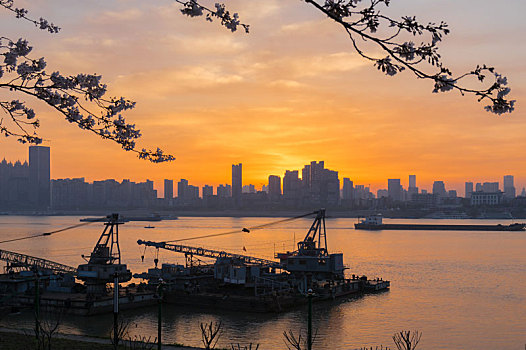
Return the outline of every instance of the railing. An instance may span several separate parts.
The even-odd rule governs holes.
[[[270,294],[275,291],[285,291],[293,289],[288,283],[283,282],[279,282],[269,278],[259,277],[254,277],[254,288],[255,296],[260,296]],[[258,290],[262,288],[263,289],[262,293]]]

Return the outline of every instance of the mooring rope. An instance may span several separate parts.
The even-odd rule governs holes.
[[[0,241],[0,244],[18,241],[36,238],[48,236],[58,233],[73,229],[91,224],[95,222],[101,222],[99,221],[89,221],[91,222],[86,222],[70,226],[60,229],[52,231],[37,234],[29,236],[20,237],[6,240]],[[102,220],[106,218],[104,218],[99,219]]]
[[[178,239],[172,240],[163,241],[163,243],[167,243],[187,241],[222,236],[246,232],[244,233],[249,233],[254,230],[257,230],[282,223],[295,220],[309,216],[318,213],[318,211],[314,211],[309,213],[297,216],[276,221],[247,228],[237,229],[238,230],[229,231],[221,233],[204,235]]]

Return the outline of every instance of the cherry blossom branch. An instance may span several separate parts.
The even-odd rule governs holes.
[[[378,5],[383,4],[388,7],[390,0],[371,0],[370,5],[360,10],[356,10],[361,0],[326,0],[321,4],[315,0],[303,0],[311,5],[337,23],[341,25],[348,34],[357,53],[369,60],[375,61],[375,66],[384,73],[391,76],[408,69],[421,79],[429,79],[434,81],[433,93],[455,90],[459,91],[462,95],[468,93],[476,95],[479,101],[486,99],[491,101],[490,105],[485,106],[486,110],[499,115],[512,112],[514,108],[515,100],[507,100],[506,97],[511,90],[507,85],[507,78],[496,72],[494,68],[484,65],[478,65],[472,71],[453,77],[451,71],[442,63],[437,45],[449,31],[447,24],[443,22],[439,24],[430,23],[426,25],[420,24],[415,17],[404,16],[400,21],[380,14],[377,9]],[[388,56],[381,58],[374,58],[364,52],[358,45],[353,35],[357,36],[364,40],[377,44]],[[403,31],[415,36],[421,36],[428,33],[431,37],[431,42],[417,45],[412,41],[399,42],[394,41]],[[480,84],[484,82],[488,73],[494,77],[493,81],[480,89],[470,88],[460,85],[460,80],[470,76],[476,77]],[[383,22],[395,29],[395,33],[386,38],[381,38],[376,34]],[[418,67],[421,63],[425,63],[429,66],[437,68],[435,72],[429,73]],[[350,22],[349,19],[360,16],[357,20]]]
[[[77,124],[79,128],[95,133],[102,138],[118,143],[123,149],[137,153],[140,158],[149,160],[153,162],[161,162],[175,160],[173,156],[165,154],[161,149],[154,150],[136,149],[136,140],[141,137],[140,131],[136,129],[134,124],[128,124],[121,113],[135,107],[135,103],[122,97],[116,98],[105,98],[107,87],[101,81],[101,76],[85,74],[79,74],[75,76],[64,76],[57,72],[49,74],[45,72],[46,63],[44,59],[31,59],[29,55],[32,49],[26,40],[20,39],[16,42],[4,37],[0,37],[0,56],[4,56],[3,64],[0,62],[0,89],[6,89],[13,93],[20,93],[34,98],[43,101],[60,113],[71,123]],[[3,111],[9,115],[13,124],[22,131],[18,134],[4,125],[0,125],[0,133],[7,137],[12,136],[17,136],[20,142],[38,144],[43,140],[35,133],[40,124],[35,117],[35,112],[23,102],[16,100],[0,102]],[[23,125],[31,125],[34,130],[33,135],[26,131]]]
[[[0,6],[16,14],[16,18],[23,19],[32,23],[37,27],[42,30],[46,30],[51,33],[59,33],[60,28],[52,23],[48,22],[45,18],[41,18],[38,20],[33,19],[27,16],[28,12],[25,8],[14,8],[14,0],[0,0]]]
[[[206,20],[212,22],[214,18],[220,19],[221,24],[233,32],[235,32],[239,26],[243,27],[246,33],[250,32],[249,31],[249,25],[240,22],[238,13],[234,13],[232,16],[226,8],[224,4],[216,3],[215,6],[215,10],[212,10],[200,4],[195,0],[173,0],[182,5],[181,13],[190,17],[196,17],[203,16],[206,12]]]

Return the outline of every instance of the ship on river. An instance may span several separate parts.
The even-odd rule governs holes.
[[[354,224],[355,229],[368,230],[438,230],[461,231],[525,231],[526,223],[515,223],[506,225],[498,224],[491,225],[483,224],[426,224],[404,223],[394,223],[384,224],[382,220],[382,215],[378,214],[365,217],[358,222]]]

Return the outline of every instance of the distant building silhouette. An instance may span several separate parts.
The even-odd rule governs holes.
[[[233,200],[234,198],[234,203],[237,207],[241,205],[242,183],[242,164],[240,163],[236,165],[232,165],[232,185],[231,190]]]
[[[414,188],[418,187],[416,185],[416,175],[409,175],[409,184],[408,188]]]
[[[409,175],[409,186],[407,190],[407,196],[406,200],[412,200],[413,196],[419,193],[419,190],[417,186],[416,185],[416,175]]]
[[[296,207],[300,205],[302,196],[302,181],[299,177],[299,171],[295,170],[295,171],[286,170],[283,180],[283,199],[286,206],[291,207]]]
[[[173,199],[174,195],[173,190],[173,180],[165,179],[164,182],[164,199],[168,200],[169,199]]]
[[[448,195],[447,194],[444,182],[442,181],[434,181],[433,186],[432,193],[440,198],[444,198]]]
[[[504,195],[505,199],[512,199],[516,197],[516,190],[514,184],[514,176],[512,175],[505,175],[503,179]]]
[[[393,201],[401,201],[402,199],[402,185],[401,187],[400,179],[388,179],[388,197]]]
[[[465,198],[471,198],[471,194],[473,193],[474,186],[473,188],[473,182],[465,182]]]
[[[232,193],[231,186],[227,184],[223,185],[219,185],[217,188],[217,196],[221,198],[223,198],[232,197]]]
[[[213,186],[208,185],[204,185],[202,189],[202,196],[203,198],[212,197],[213,195]]]
[[[482,192],[491,193],[495,193],[500,191],[499,188],[499,183],[497,182],[484,182],[482,185]]]
[[[302,171],[302,180],[304,195],[304,202],[312,205],[310,206],[334,206],[339,204],[340,196],[340,185],[337,171],[334,171],[324,168],[324,161],[317,162],[313,160],[309,165],[305,165]]]
[[[344,178],[343,180],[342,199],[343,200],[347,202],[352,203],[353,199],[354,186],[353,181],[352,181],[348,178]]]
[[[4,159],[0,164],[0,208],[7,209],[25,209],[30,208],[29,198],[30,194],[29,177],[29,166],[27,162],[21,163],[19,160],[14,163],[8,162]]]
[[[281,178],[278,176],[274,175],[270,175],[268,178],[268,189],[269,189],[268,193],[270,201],[275,202],[279,202],[281,199]]]
[[[29,174],[30,196],[30,200],[32,207],[42,210],[46,210],[50,207],[51,201],[50,174],[50,148],[45,146],[29,146]]]

